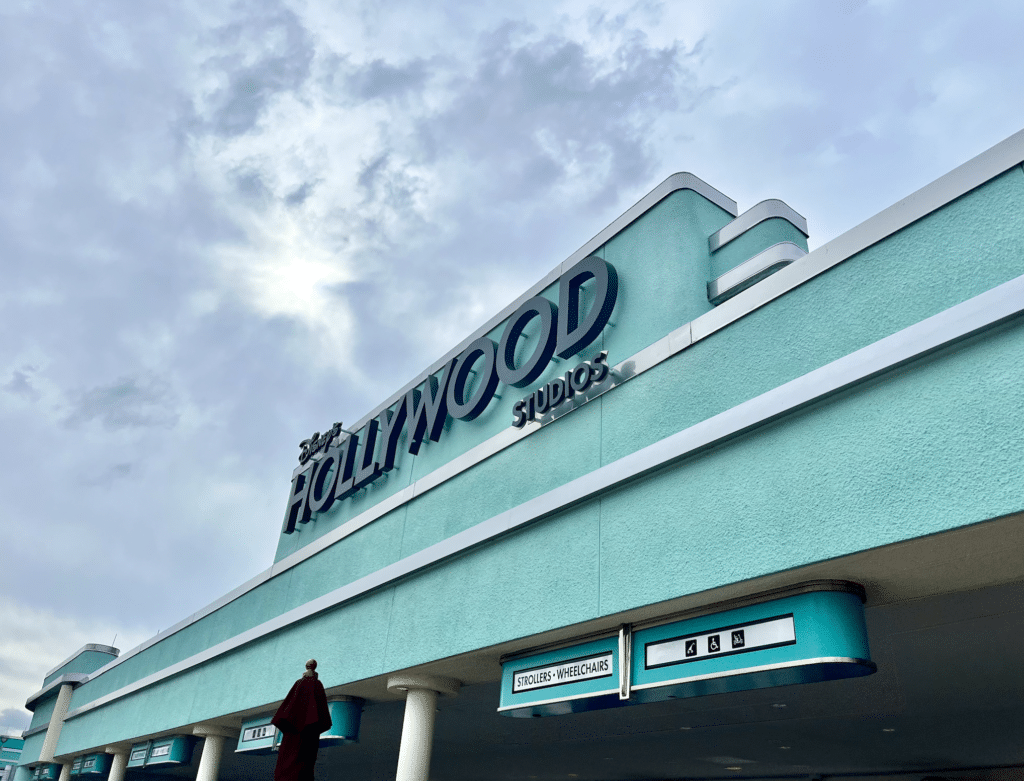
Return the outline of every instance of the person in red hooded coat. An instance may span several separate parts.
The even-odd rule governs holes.
[[[332,723],[327,704],[325,690],[315,670],[317,664],[315,660],[306,662],[306,671],[300,679],[294,683],[272,720],[272,724],[281,731],[282,737],[274,773],[274,781],[313,781],[320,734],[331,727]]]

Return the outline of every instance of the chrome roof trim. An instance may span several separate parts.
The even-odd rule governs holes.
[[[710,251],[715,252],[761,222],[774,218],[780,218],[789,222],[801,232],[805,237],[809,235],[806,219],[782,201],[777,199],[768,199],[758,203],[713,234],[709,239]]]
[[[808,253],[793,242],[781,242],[771,246],[718,277],[707,284],[707,295],[710,303],[718,305],[764,279]]]

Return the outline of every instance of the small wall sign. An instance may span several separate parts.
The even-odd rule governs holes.
[[[499,712],[505,715],[520,717],[553,715],[613,707],[619,704],[620,667],[619,662],[619,640],[616,635],[602,639],[504,662]]]

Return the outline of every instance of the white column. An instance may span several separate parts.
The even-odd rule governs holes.
[[[39,762],[53,762],[54,755],[64,720],[68,710],[74,685],[70,683],[61,684],[40,753]]]
[[[428,781],[438,694],[455,696],[462,684],[458,680],[436,676],[408,674],[389,676],[387,688],[392,691],[406,692],[406,703],[396,777],[396,781]]]
[[[197,774],[196,781],[217,781],[220,764],[223,754],[225,740],[230,737],[237,737],[238,732],[236,731],[212,725],[199,725],[193,728],[193,734],[205,738]]]
[[[62,765],[61,770],[58,781],[70,781],[72,765],[72,763],[66,763]]]
[[[200,760],[196,781],[217,781],[220,763],[222,756],[225,737],[217,735],[206,735]]]
[[[124,781],[129,753],[129,750],[121,747],[115,747],[107,746],[105,752],[113,756],[109,775],[107,781]]]
[[[428,781],[438,692],[427,689],[409,689],[407,693],[396,781]]]

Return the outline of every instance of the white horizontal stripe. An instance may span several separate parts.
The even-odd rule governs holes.
[[[517,529],[622,486],[681,459],[721,443],[852,386],[1018,315],[1024,310],[1024,276],[1021,276],[765,393],[626,456],[322,596],[151,675],[75,709],[66,718],[73,718],[332,608]]]

